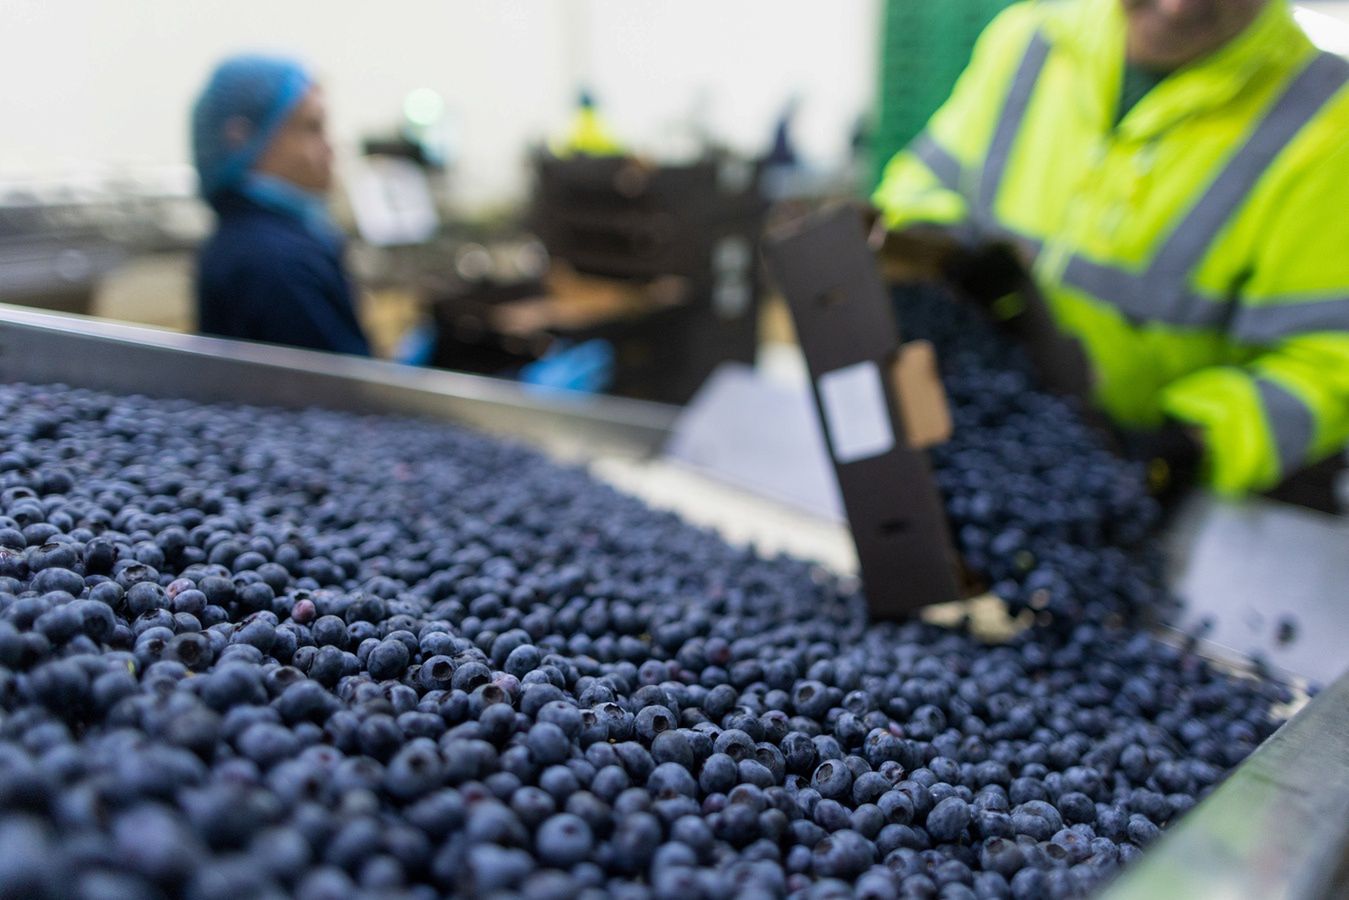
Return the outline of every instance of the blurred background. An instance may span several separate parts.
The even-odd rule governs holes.
[[[387,7],[347,0],[142,2],[0,0],[0,122],[0,300],[193,331],[192,252],[211,226],[211,213],[197,198],[187,129],[191,103],[217,60],[244,50],[296,56],[318,72],[326,92],[340,184],[333,201],[362,290],[360,315],[379,356],[508,376],[556,349],[600,338],[613,348],[613,365],[596,389],[669,402],[684,402],[720,360],[754,361],[768,347],[791,344],[791,326],[758,277],[757,240],[769,208],[866,195],[885,160],[921,129],[967,60],[973,40],[1005,0],[855,0],[826,7],[806,2],[608,0],[403,2]],[[584,91],[621,153],[581,159],[560,150]],[[1349,53],[1349,2],[1301,4],[1299,19],[1318,44]]]

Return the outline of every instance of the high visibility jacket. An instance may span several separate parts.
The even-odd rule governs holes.
[[[623,146],[612,133],[607,124],[595,108],[583,105],[575,114],[569,130],[563,139],[553,141],[550,148],[556,157],[563,158],[578,155],[597,157],[619,156],[626,152]]]
[[[1236,494],[1268,488],[1298,469],[1333,453],[1349,440],[1349,89],[1349,63],[1316,50],[1293,21],[1287,0],[1273,0],[1244,32],[1220,50],[1169,75],[1116,123],[1125,59],[1125,22],[1118,0],[1020,3],[1005,10],[981,36],[969,66],[924,133],[890,162],[874,199],[892,230],[920,222],[958,226],[1014,240],[1034,259],[1033,272],[1061,328],[1080,339],[1095,370],[1095,400],[1124,427],[1153,427],[1169,416],[1203,430],[1208,481],[1219,493]]]

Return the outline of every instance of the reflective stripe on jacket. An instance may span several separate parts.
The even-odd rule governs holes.
[[[1168,415],[1204,430],[1211,486],[1227,495],[1265,489],[1304,465],[1330,455],[1349,441],[1349,90],[1349,62],[1317,51],[1294,23],[1286,0],[1272,0],[1248,29],[1219,51],[1166,77],[1114,126],[1124,67],[1125,24],[1118,0],[1064,0],[1014,5],[988,26],[952,95],[919,138],[891,161],[874,198],[892,229],[919,222],[970,225],[985,235],[1007,236],[1024,248],[1060,325],[1081,340],[1096,368],[1096,399],[1122,426],[1149,428]]]

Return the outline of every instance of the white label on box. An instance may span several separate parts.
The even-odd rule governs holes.
[[[883,385],[878,368],[873,362],[865,361],[826,373],[818,379],[818,389],[832,451],[838,462],[847,464],[883,454],[894,448],[895,440]]]

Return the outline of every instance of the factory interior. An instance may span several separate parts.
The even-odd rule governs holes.
[[[594,0],[55,2],[0,0],[0,114],[10,125],[0,145],[0,898],[586,898],[1097,898],[1349,899],[1349,61],[1349,3],[1324,0],[780,0]]]

